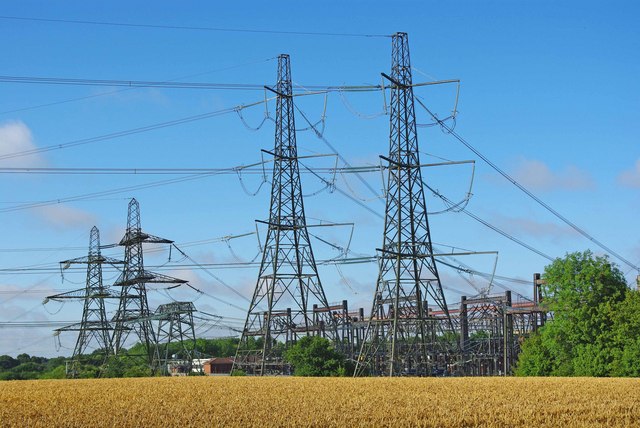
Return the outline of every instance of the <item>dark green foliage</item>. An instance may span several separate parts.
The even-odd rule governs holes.
[[[297,343],[284,353],[284,359],[294,367],[294,375],[299,376],[346,376],[352,374],[352,367],[345,366],[345,359],[343,355],[335,349],[329,340],[318,336],[306,336],[297,341]]]
[[[239,339],[237,338],[222,338],[218,339],[196,339],[196,349],[201,353],[215,357],[231,357],[235,356],[236,351]]]
[[[0,356],[0,380],[25,380],[43,378],[54,378],[58,377],[61,370],[57,368],[62,364],[62,371],[64,374],[64,358],[59,358],[49,359],[42,357],[31,356],[27,354],[19,354],[16,358],[6,355]]]
[[[516,371],[517,376],[640,376],[640,295],[638,291],[629,289],[621,271],[605,257],[596,257],[589,251],[582,253],[572,253],[561,259],[557,259],[545,269],[543,292],[545,305],[553,314],[553,319],[523,344]]]
[[[2,355],[1,357],[0,355],[0,371],[4,371],[9,370],[19,365],[21,363],[16,359],[15,359],[10,356],[6,355]]]
[[[77,368],[78,377],[83,378],[112,377],[138,377],[151,376],[152,374],[147,362],[147,354],[143,345],[139,343],[134,345],[118,357],[110,357],[105,363],[102,351],[96,350],[90,354],[81,356]],[[66,364],[69,358],[63,357],[50,358],[37,357],[26,354],[21,354],[14,358],[7,355],[0,355],[0,380],[54,379],[54,378],[66,378]],[[235,338],[217,338],[215,339],[196,339],[196,358],[215,357],[234,357],[239,339]],[[169,353],[180,355],[181,347],[177,344],[170,344]],[[262,341],[259,339],[250,341],[250,346],[256,349],[262,348]]]

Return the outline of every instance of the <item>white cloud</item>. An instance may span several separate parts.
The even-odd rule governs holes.
[[[494,222],[504,231],[517,236],[521,236],[525,235],[537,237],[549,237],[557,239],[577,236],[577,232],[568,226],[550,222],[542,222],[527,218],[520,218],[497,215]]]
[[[622,185],[627,187],[636,188],[640,188],[640,158],[635,163],[634,168],[624,171],[618,176],[618,182]]]
[[[96,223],[96,218],[90,213],[63,205],[52,205],[35,208],[34,211],[39,218],[47,225],[59,229],[75,228],[77,227],[89,229],[91,227]]]
[[[522,159],[512,173],[513,177],[519,182],[527,188],[531,190],[540,190],[544,191],[555,190],[579,190],[590,189],[595,186],[593,180],[589,174],[572,165],[565,167],[563,171],[557,172],[552,171],[544,162],[537,160]]]
[[[38,148],[34,143],[32,134],[29,128],[21,121],[11,121],[0,124],[0,156],[10,155],[16,153],[27,152]],[[7,167],[40,167],[45,165],[45,159],[40,155],[36,153],[34,154],[15,157],[0,160],[0,166]]]

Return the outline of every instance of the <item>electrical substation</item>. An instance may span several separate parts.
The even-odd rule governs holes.
[[[507,290],[497,294],[489,288],[476,288],[477,295],[461,297],[460,301],[447,301],[437,264],[452,265],[438,258],[474,254],[464,252],[439,254],[432,242],[425,195],[426,189],[447,203],[453,203],[423,180],[422,169],[429,166],[421,163],[415,109],[416,101],[443,127],[448,126],[415,98],[407,33],[397,33],[392,36],[391,72],[383,74],[382,91],[389,90],[389,152],[381,155],[381,172],[386,175],[386,197],[381,247],[375,249],[378,268],[377,278],[371,278],[371,308],[350,308],[348,300],[332,305],[327,299],[312,247],[309,228],[328,226],[332,224],[309,224],[306,220],[296,137],[294,94],[292,88],[292,69],[289,55],[283,54],[277,58],[276,84],[264,88],[275,97],[276,106],[274,147],[262,151],[273,163],[268,218],[257,221],[267,228],[256,283],[247,308],[243,328],[235,330],[240,338],[232,368],[250,375],[288,375],[293,371],[283,358],[283,353],[304,336],[321,336],[330,340],[355,366],[355,376],[488,376],[509,374],[517,358],[522,340],[544,324],[547,317],[542,300],[540,274],[533,274],[532,299]],[[188,287],[202,294],[195,286],[184,280],[145,270],[143,251],[144,244],[164,245],[198,264],[171,240],[143,233],[139,203],[134,198],[129,203],[125,236],[118,243],[101,246],[98,228],[91,229],[88,256],[61,262],[62,271],[74,264],[87,264],[85,288],[49,296],[50,301],[81,300],[84,304],[81,322],[56,329],[56,334],[78,332],[77,342],[67,366],[67,377],[78,377],[83,353],[93,344],[105,364],[109,357],[121,355],[127,343],[140,343],[144,353],[128,357],[144,359],[154,373],[192,373],[200,356],[196,346],[195,319],[215,323],[225,317],[199,312],[193,301],[168,301],[150,309],[147,294],[149,287]],[[102,267],[105,263],[121,272],[112,285],[103,284]],[[101,248],[124,248],[123,260],[102,256]],[[109,317],[104,301],[117,301],[117,310]]]

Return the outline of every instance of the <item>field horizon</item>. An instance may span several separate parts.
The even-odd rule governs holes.
[[[578,427],[611,426],[630,427],[640,425],[640,379],[618,378],[469,378],[377,378],[217,377],[198,377],[10,381],[2,382],[0,390],[0,425],[4,427],[105,426],[131,427],[136,426],[304,426],[327,427],[338,426],[361,427],[367,426],[456,427],[480,426],[487,427],[515,427],[548,426]]]

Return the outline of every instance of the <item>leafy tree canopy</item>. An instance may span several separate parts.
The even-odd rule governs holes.
[[[336,350],[328,339],[317,336],[305,336],[284,353],[284,359],[294,367],[294,375],[299,376],[343,376],[348,375],[352,368],[347,365],[343,354]]]
[[[605,257],[595,256],[589,251],[568,254],[545,268],[543,291],[545,305],[554,318],[523,344],[516,371],[517,375],[550,376],[635,376],[640,373],[640,297],[639,292],[628,288],[622,272]]]

